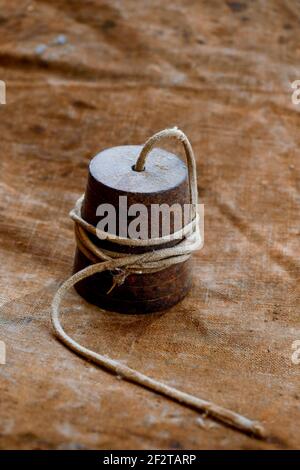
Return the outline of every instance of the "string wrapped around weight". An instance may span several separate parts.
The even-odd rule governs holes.
[[[154,145],[164,138],[176,138],[183,144],[187,161],[191,208],[191,221],[178,232],[172,235],[177,242],[174,246],[159,248],[165,245],[165,238],[142,240],[138,239],[134,240],[112,234],[104,234],[115,245],[140,246],[154,248],[149,251],[138,254],[126,253],[97,246],[89,235],[97,236],[97,230],[94,226],[82,218],[81,212],[83,197],[79,199],[70,214],[75,223],[75,231],[78,248],[92,264],[77,272],[62,284],[55,295],[52,304],[52,322],[55,334],[65,345],[76,353],[125,379],[208,415],[236,429],[259,438],[265,437],[265,430],[261,424],[220,406],[169,386],[104,355],[95,352],[81,345],[68,335],[62,327],[60,320],[60,306],[63,298],[67,291],[81,281],[87,279],[97,273],[120,270],[121,279],[117,279],[111,288],[123,282],[127,275],[132,273],[159,272],[173,265],[184,263],[202,244],[197,215],[197,192],[196,163],[191,145],[185,134],[177,128],[163,130],[151,137],[145,144],[132,171],[143,171],[146,159]]]

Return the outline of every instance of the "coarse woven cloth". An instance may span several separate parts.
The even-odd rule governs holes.
[[[300,339],[299,312],[299,105],[293,104],[291,82],[300,78],[299,15],[296,2],[285,0],[247,2],[177,0],[170,2],[153,1],[2,0],[0,14],[0,77],[7,85],[7,105],[0,105],[0,326],[0,339],[6,343],[6,365],[0,365],[0,447],[23,449],[160,449],[299,448],[300,395],[299,381],[300,365],[292,363],[293,342]],[[205,247],[193,257],[194,287],[184,301],[165,313],[131,316],[105,312],[84,302],[74,291],[69,294],[64,304],[64,328],[79,342],[177,388],[261,421],[272,436],[269,443],[252,439],[159,396],[116,377],[74,355],[53,337],[50,322],[50,303],[58,287],[71,273],[75,246],[73,226],[67,214],[85,188],[89,159],[106,146],[141,144],[157,130],[178,125],[191,140],[197,160],[200,202],[205,204]],[[166,141],[165,148],[182,154],[180,144]]]

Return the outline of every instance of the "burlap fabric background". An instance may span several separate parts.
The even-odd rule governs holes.
[[[299,376],[300,366],[291,363],[292,342],[300,339],[299,316],[299,106],[292,104],[290,83],[300,78],[299,10],[297,1],[151,1],[38,1],[0,0],[0,79],[7,83],[7,104],[0,107],[0,212],[1,216],[0,269],[0,339],[7,344],[7,365],[0,365],[0,447],[29,449],[134,448],[294,448],[300,445]],[[263,422],[272,436],[271,442],[259,442],[227,428],[154,394],[121,380],[75,356],[52,337],[49,305],[58,286],[71,273],[74,249],[73,225],[66,215],[85,186],[89,159],[102,148],[120,144],[139,144],[156,131],[176,124],[190,137],[197,157],[199,192],[206,212],[205,248],[194,257],[195,282],[192,292],[182,303],[166,313],[146,316],[125,316],[103,312],[83,302],[73,291],[65,304],[64,326],[81,342],[163,381]]]

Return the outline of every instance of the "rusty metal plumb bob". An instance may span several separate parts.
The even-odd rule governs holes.
[[[112,250],[121,256],[147,253],[176,246],[180,240],[161,241],[158,245],[149,244],[153,230],[153,222],[151,209],[154,205],[171,207],[178,206],[184,210],[191,202],[190,178],[187,166],[178,156],[160,148],[152,148],[157,141],[166,136],[164,134],[158,139],[159,132],[152,138],[151,151],[148,150],[147,162],[138,168],[138,162],[146,146],[129,145],[109,148],[98,153],[90,162],[87,186],[80,210],[82,219],[95,228],[100,220],[98,208],[112,205],[115,209],[117,223],[114,236],[121,237],[121,222],[123,215],[120,206],[120,200],[125,197],[128,208],[141,203],[148,211],[147,229],[148,244],[134,245],[130,243],[124,245],[111,240],[101,239],[92,234],[88,235],[94,244],[100,249],[108,253]],[[164,310],[179,302],[188,292],[192,283],[190,259],[188,258],[179,263],[173,264],[157,271],[141,270],[132,271],[120,268],[103,271],[92,275],[78,282],[75,287],[78,293],[89,302],[105,309],[125,313],[143,313]],[[78,272],[90,265],[92,260],[81,246],[77,246],[74,265],[74,273]],[[175,225],[174,213],[170,211],[170,235],[179,229]],[[190,224],[192,215],[183,221],[183,226]],[[161,217],[158,233],[161,237],[163,221]],[[132,220],[132,216],[128,218],[128,224]]]

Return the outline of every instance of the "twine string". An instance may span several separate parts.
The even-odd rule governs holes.
[[[100,272],[117,270],[118,279],[113,284],[111,290],[119,283],[123,282],[128,274],[133,273],[157,272],[172,265],[186,261],[202,244],[196,207],[197,196],[196,163],[191,145],[184,133],[176,128],[163,130],[151,137],[145,144],[139,156],[135,166],[135,171],[143,171],[147,156],[155,144],[162,139],[172,137],[181,141],[185,150],[187,162],[192,212],[191,222],[176,235],[180,241],[175,245],[169,248],[159,248],[159,245],[165,243],[165,239],[134,240],[120,237],[106,233],[106,239],[120,245],[139,246],[152,246],[158,249],[141,254],[125,254],[100,248],[93,243],[88,234],[97,234],[96,228],[81,218],[82,197],[78,200],[70,214],[75,223],[75,235],[79,250],[90,260],[92,264],[73,275],[62,284],[53,298],[51,318],[54,331],[59,340],[76,353],[125,379],[207,415],[244,433],[260,438],[265,437],[265,431],[262,425],[235,412],[169,386],[106,356],[100,354],[81,345],[65,332],[60,321],[60,306],[63,298],[69,289],[78,282]]]

